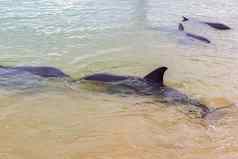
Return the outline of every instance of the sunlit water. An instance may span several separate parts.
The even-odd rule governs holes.
[[[24,79],[24,76],[11,79],[1,79],[0,100],[0,159],[145,159],[168,159],[172,158],[191,159],[207,158],[212,159],[233,159],[238,158],[238,110],[237,106],[238,96],[238,48],[237,13],[238,1],[234,0],[162,0],[36,0],[0,0],[0,64],[12,66],[21,65],[44,65],[57,67],[76,79],[97,72],[105,72],[129,75],[143,76],[159,66],[168,66],[165,79],[166,84],[194,97],[212,107],[218,107],[231,106],[205,119],[200,119],[188,113],[185,106],[176,106],[160,103],[153,97],[145,97],[137,95],[110,94],[101,86],[82,83],[73,83],[63,80],[48,80],[35,77]],[[233,30],[221,32],[197,23],[186,24],[185,29],[190,32],[205,36],[212,41],[211,45],[204,44],[198,41],[190,39],[177,31],[177,27],[183,15],[197,19],[222,22],[231,26]],[[23,78],[19,84],[18,78]]]

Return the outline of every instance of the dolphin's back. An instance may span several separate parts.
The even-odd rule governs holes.
[[[200,23],[206,24],[211,27],[215,29],[222,30],[229,30],[232,29],[228,26],[222,23],[214,22],[213,22],[199,21],[201,22]],[[183,17],[182,22],[190,21],[188,20],[190,19],[184,16],[183,15],[182,19]]]
[[[191,37],[198,40],[202,41],[206,43],[211,43],[211,41],[204,37],[197,35],[189,33],[187,33],[185,34],[189,37]]]
[[[125,76],[115,75],[104,73],[100,73],[87,76],[82,78],[82,79],[87,80],[95,81],[106,82],[116,82],[125,80],[130,79],[138,79],[143,80],[156,84],[163,85],[163,78],[164,74],[167,69],[167,67],[160,67],[147,74],[144,78],[129,76]]]
[[[130,77],[126,76],[122,76],[109,74],[101,73],[97,73],[99,74],[95,74],[84,77],[81,79],[93,81],[106,82],[116,82],[128,79]]]
[[[7,71],[11,73],[11,75],[16,74],[21,74],[25,72],[31,73],[31,74],[46,78],[53,77],[61,78],[65,77],[69,77],[69,75],[65,74],[65,73],[58,69],[53,67],[41,66],[24,66],[14,67],[10,67],[0,66],[1,70],[1,72]],[[4,74],[7,75],[7,73]]]
[[[231,28],[224,24],[220,23],[204,22],[205,24],[209,25],[209,26],[219,30],[230,30]]]
[[[185,35],[194,39],[196,39],[203,42],[207,43],[211,43],[211,41],[206,38],[202,36],[193,34],[191,33],[185,32],[184,31],[184,27],[182,23],[179,23],[178,28],[178,30],[183,32],[185,33]]]
[[[14,69],[20,69],[18,70],[26,71],[39,76],[48,78],[49,77],[59,77],[59,78],[63,77],[67,77],[69,76],[65,74],[65,73],[58,69],[53,67],[48,67],[44,66],[38,67],[20,66],[22,67],[17,67]]]

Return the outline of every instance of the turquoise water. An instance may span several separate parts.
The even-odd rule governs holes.
[[[1,35],[0,39],[1,62],[12,65],[26,65],[30,64],[39,65],[52,65],[60,67],[70,72],[73,72],[86,65],[83,59],[91,60],[91,57],[101,56],[103,53],[113,57],[115,52],[126,52],[136,57],[129,49],[136,50],[149,50],[148,53],[156,47],[164,47],[168,46],[176,48],[182,46],[176,46],[178,42],[176,32],[178,23],[183,15],[189,16],[206,20],[221,21],[230,25],[235,29],[237,13],[236,10],[237,2],[232,0],[226,1],[203,1],[199,2],[193,1],[177,1],[133,0],[126,1],[122,0],[119,1],[115,0],[110,1],[106,0],[101,1],[85,0],[81,1],[77,0],[67,1],[60,0],[50,1],[46,0],[32,1],[22,1],[1,1],[0,6],[1,10],[0,15],[1,19],[0,28]],[[226,51],[230,53],[234,51],[236,41],[234,37],[238,37],[235,31],[227,34],[219,33],[214,37],[218,44],[222,44],[223,46],[218,45],[213,48],[213,52],[217,52],[221,49],[227,49]],[[174,49],[172,54],[176,54]]]
[[[129,96],[112,95],[105,92],[105,88],[81,83],[73,84],[63,80],[47,80],[37,79],[24,81],[31,89],[20,87],[20,91],[10,87],[0,90],[0,158],[23,159],[41,159],[45,158],[60,159],[105,159],[109,158],[122,159],[129,159],[179,158],[183,159],[194,158],[224,159],[237,158],[238,140],[237,131],[238,71],[238,48],[237,13],[238,1],[234,0],[212,0],[208,1],[184,0],[78,0],[37,0],[33,1],[27,0],[16,1],[12,0],[0,0],[0,65],[32,65],[36,66],[45,65],[59,68],[76,79],[97,72],[106,72],[127,75],[143,76],[159,66],[165,65],[169,68],[165,75],[166,84],[199,99],[212,107],[232,106],[205,120],[188,115],[184,106],[174,107],[160,103],[153,98],[133,95]],[[182,16],[188,16],[195,20],[184,25],[186,31],[204,36],[213,42],[209,45],[188,38],[182,33],[178,32],[177,28]],[[230,26],[233,30],[221,32],[198,23],[197,20],[222,22]],[[15,79],[11,79],[7,84],[16,83]]]

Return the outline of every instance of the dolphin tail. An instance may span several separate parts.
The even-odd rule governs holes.
[[[198,104],[195,105],[195,106],[200,108],[202,110],[201,115],[202,118],[204,118],[209,114],[214,112],[216,110],[211,109],[207,106],[200,103]]]
[[[182,19],[183,17],[182,21],[184,22],[189,20],[187,17],[183,16]]]
[[[145,76],[144,79],[146,79],[146,80],[160,84],[162,87],[163,85],[163,79],[165,71],[169,68],[166,67],[160,67],[156,69],[155,70]]]
[[[219,113],[220,110],[223,110],[231,107],[233,105],[231,105],[227,107],[215,108],[211,109],[210,107],[209,112],[202,114],[202,118],[207,118],[211,115],[214,115],[214,113]]]

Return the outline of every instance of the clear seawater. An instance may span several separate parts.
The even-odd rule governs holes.
[[[52,81],[35,79],[20,80],[28,86],[14,89],[15,79],[4,79],[11,85],[0,89],[0,159],[136,159],[198,159],[202,158],[217,159],[233,159],[238,158],[238,110],[237,106],[238,96],[238,45],[237,16],[238,1],[232,0],[98,0],[0,0],[0,65],[13,66],[29,65],[36,66],[51,66],[59,68],[76,79],[93,73],[104,72],[126,75],[143,76],[159,66],[165,66],[169,68],[165,76],[165,83],[170,86],[197,98],[211,107],[228,107],[220,112],[211,116],[207,119],[196,118],[186,112],[185,106],[178,106],[166,105],[151,97],[132,95],[128,96],[106,93],[103,87],[97,85],[73,84],[63,80]],[[182,16],[192,17],[193,21],[185,25],[186,31],[204,36],[211,40],[212,44],[207,44],[188,38],[177,29]],[[221,22],[230,26],[233,30],[225,31],[217,31],[195,20]]]

